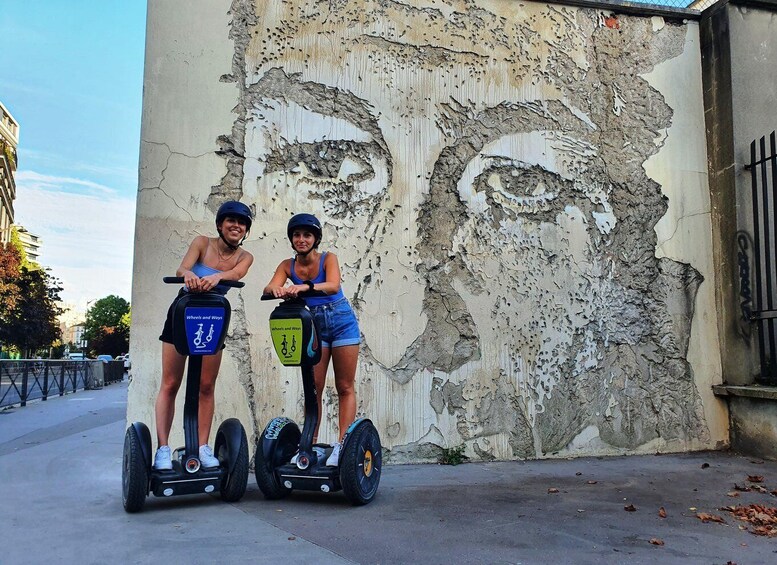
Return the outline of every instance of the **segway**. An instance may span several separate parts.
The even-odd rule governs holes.
[[[158,497],[170,497],[176,495],[219,492],[223,501],[236,502],[242,498],[246,490],[249,471],[249,460],[247,436],[241,423],[235,418],[228,419],[221,424],[216,434],[214,452],[220,463],[216,468],[202,468],[199,458],[198,417],[200,382],[203,355],[216,354],[223,345],[230,319],[231,309],[227,297],[212,292],[200,293],[183,293],[175,302],[172,321],[174,347],[180,354],[188,357],[184,411],[183,418],[185,445],[172,453],[172,470],[157,470],[152,467],[152,443],[148,427],[143,422],[135,422],[130,425],[125,435],[122,476],[123,504],[127,512],[141,511],[149,491]],[[184,283],[183,277],[164,277],[164,283],[179,284]],[[241,288],[245,283],[232,281],[220,281],[220,285]]]
[[[285,417],[276,417],[270,421],[257,441],[255,459],[255,476],[258,487],[267,499],[280,499],[295,489],[328,493],[341,490],[353,505],[363,505],[372,501],[378,489],[382,464],[382,453],[379,435],[371,420],[359,418],[350,425],[344,437],[338,467],[326,467],[326,460],[332,451],[332,445],[316,444],[326,451],[320,459],[312,445],[313,434],[320,417],[318,407],[313,368],[322,357],[316,324],[302,297],[326,295],[320,291],[307,291],[294,298],[287,299],[275,308],[270,317],[270,331],[275,350],[283,366],[301,366],[304,396],[304,422],[302,433],[294,421]],[[276,299],[271,295],[262,295],[261,300]],[[295,465],[290,460],[299,451]]]

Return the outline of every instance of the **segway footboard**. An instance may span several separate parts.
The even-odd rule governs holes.
[[[211,493],[218,491],[222,483],[226,471],[221,468],[206,469],[201,468],[195,473],[189,473],[185,471],[178,460],[173,459],[173,471],[155,471],[151,477],[151,490],[156,497],[168,497],[176,495]]]

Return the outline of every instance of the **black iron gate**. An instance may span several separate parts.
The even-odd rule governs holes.
[[[774,131],[769,138],[769,148],[765,136],[751,143],[750,152],[750,163],[744,167],[750,171],[752,192],[754,262],[755,270],[754,308],[751,319],[757,324],[760,362],[760,373],[758,381],[767,384],[777,384],[777,213],[777,145]]]

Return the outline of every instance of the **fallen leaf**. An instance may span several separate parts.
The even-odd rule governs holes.
[[[659,546],[663,546],[664,545],[664,541],[658,538],[651,538],[650,541],[651,544]]]
[[[658,513],[659,517],[664,518],[666,518],[667,515],[665,510],[664,507],[660,507]]]
[[[551,487],[553,488],[548,488],[547,492],[550,493],[558,493],[559,491],[559,489],[557,488]]]
[[[590,485],[597,484],[597,481],[593,480],[590,480],[586,482]]]
[[[701,467],[703,469],[709,468],[710,465],[706,462],[702,464]]]
[[[690,507],[689,510],[694,512],[698,509],[695,507]]]
[[[750,482],[754,483],[758,483],[763,482],[764,478],[763,476],[755,475],[748,475],[747,480]]]
[[[582,472],[576,472],[576,476],[578,476],[582,475]]]
[[[289,541],[293,541],[297,539],[296,538],[295,536],[289,536],[288,539]]]
[[[725,524],[725,520],[721,517],[717,515],[701,512],[696,514],[696,517],[705,522],[713,522]]]
[[[740,487],[740,486],[735,483],[734,488],[735,490],[745,492],[750,492],[751,490],[749,487],[745,486]]]
[[[636,511],[636,507],[632,504],[628,504],[630,505],[624,506],[624,510],[627,511],[632,512]]]
[[[740,496],[739,493],[740,492],[732,491],[728,493],[727,492],[727,496],[732,497],[736,497]]]

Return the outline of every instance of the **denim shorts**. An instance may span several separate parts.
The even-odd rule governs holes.
[[[331,303],[310,308],[320,335],[321,346],[327,348],[361,344],[361,337],[358,322],[347,298],[344,297]]]

